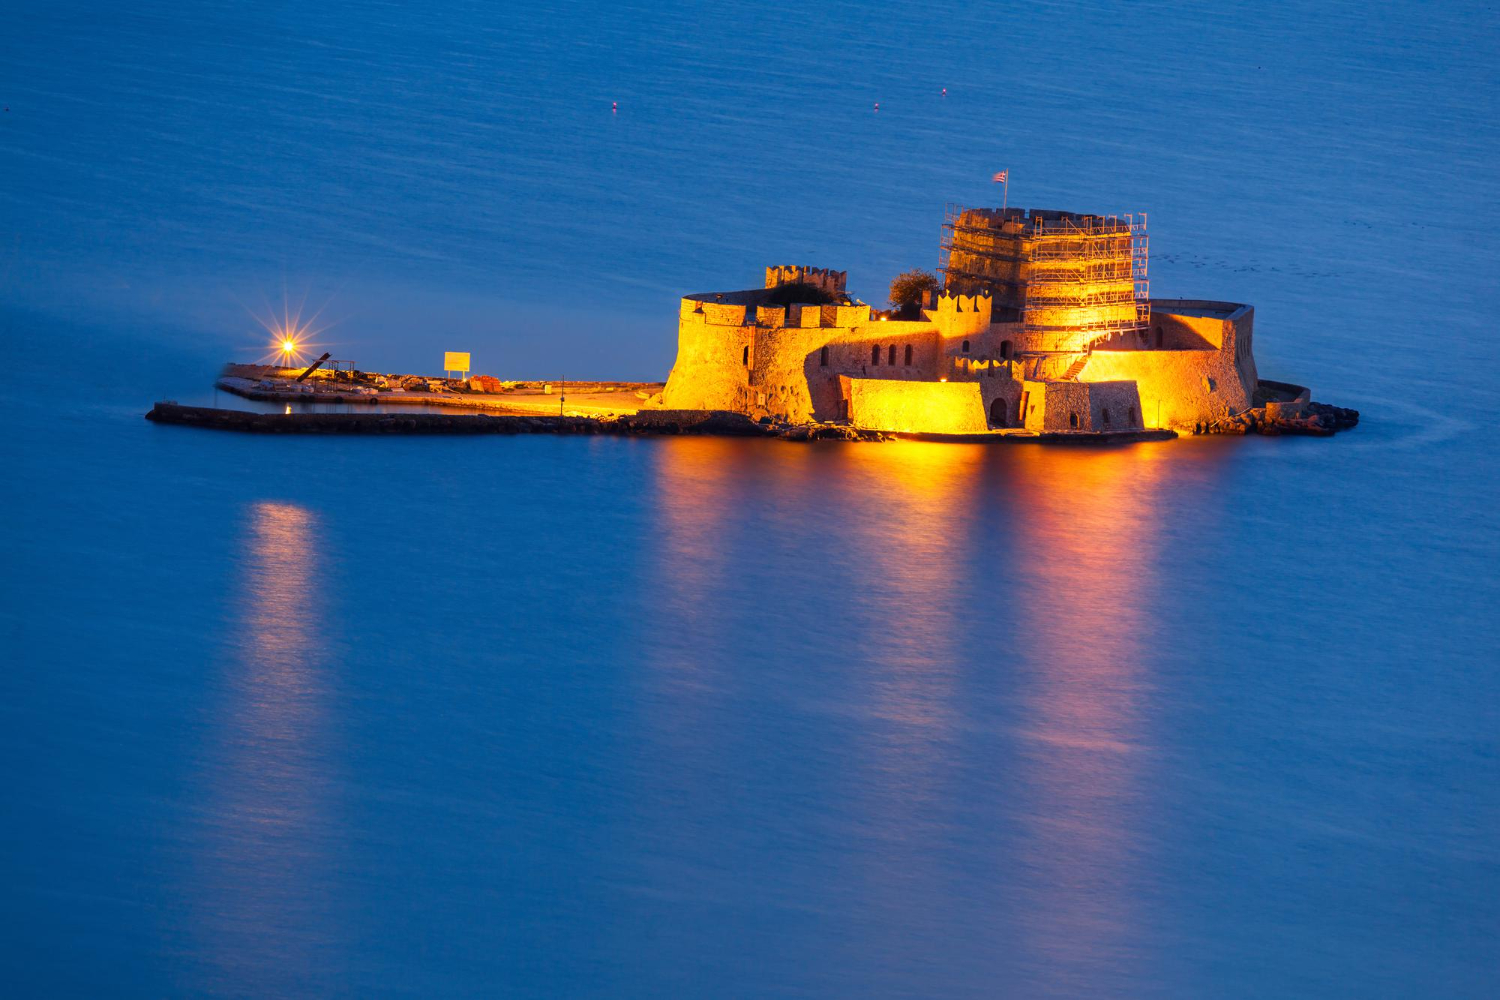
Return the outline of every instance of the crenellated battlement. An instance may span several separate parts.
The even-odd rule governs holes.
[[[925,315],[948,337],[972,337],[988,330],[994,315],[994,299],[987,290],[971,293],[945,291],[936,298],[934,306],[925,311]]]
[[[812,285],[833,296],[840,296],[845,294],[847,271],[837,271],[803,265],[782,265],[765,268],[765,288],[769,289],[790,284],[805,284]]]
[[[935,310],[938,314],[959,314],[984,312],[987,316],[992,312],[993,298],[986,290],[972,294],[953,293],[946,290],[936,297]]]
[[[714,303],[703,303],[701,307],[707,324],[713,326],[743,326],[753,322],[755,307],[742,304]]]
[[[830,304],[795,303],[785,306],[712,301],[705,296],[690,296],[682,299],[680,305],[680,323],[720,327],[757,327],[848,328],[869,324],[871,317],[870,305],[864,303]],[[726,298],[741,293],[724,293]]]

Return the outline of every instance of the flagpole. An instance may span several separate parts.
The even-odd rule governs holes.
[[[1008,208],[1008,168],[1005,173],[1006,180],[1003,183],[1003,200],[1002,213]]]

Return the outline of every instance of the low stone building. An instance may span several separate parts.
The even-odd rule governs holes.
[[[1138,275],[1144,273],[1144,222],[1030,210],[970,210],[950,220],[945,289],[926,301],[919,320],[894,320],[847,296],[845,272],[797,266],[767,267],[763,288],[685,296],[680,302],[678,355],[661,402],[666,408],[727,410],[794,423],[843,421],[869,429],[908,432],[971,433],[987,430],[1097,434],[1157,428],[1188,429],[1242,413],[1254,406],[1258,381],[1252,352],[1253,308],[1235,303],[1151,299]]]

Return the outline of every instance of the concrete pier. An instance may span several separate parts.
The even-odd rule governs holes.
[[[605,417],[544,415],[420,413],[261,413],[241,410],[188,406],[166,401],[156,403],[145,417],[152,422],[209,429],[272,434],[553,434],[647,436],[685,434],[705,434],[735,436],[774,436],[775,431],[740,414],[705,411],[651,411],[638,414]]]

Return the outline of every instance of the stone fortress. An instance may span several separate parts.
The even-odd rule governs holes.
[[[908,315],[879,313],[846,295],[846,272],[798,266],[768,267],[763,288],[685,296],[680,305],[678,354],[660,402],[669,409],[730,411],[786,423],[845,422],[855,427],[897,433],[1098,435],[1215,429],[1253,412],[1295,422],[1309,404],[1306,388],[1259,380],[1252,351],[1253,307],[1225,302],[1149,298],[1145,215],[1099,216],[1035,209],[950,209],[943,229],[943,284]]]

